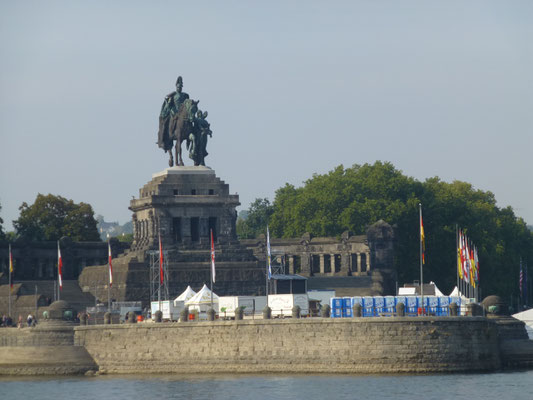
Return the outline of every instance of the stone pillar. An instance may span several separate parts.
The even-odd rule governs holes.
[[[345,254],[347,253],[341,255],[341,264],[340,273],[343,275],[349,275],[351,258],[349,253]]]
[[[357,253],[357,272],[359,276],[361,273],[361,267],[362,269],[361,262],[361,253]]]
[[[335,254],[330,254],[330,263],[331,275],[334,275],[335,273]]]
[[[370,256],[370,252],[366,252],[365,255],[366,253],[366,261],[367,271],[368,273],[371,269]]]
[[[289,256],[289,274],[293,274],[295,273],[294,270],[294,256],[290,255],[292,256]]]
[[[325,265],[324,254],[320,254],[320,274],[324,274],[325,272]]]
[[[301,274],[304,276],[311,276],[311,259],[312,261],[311,255],[307,252],[302,254],[301,259]]]

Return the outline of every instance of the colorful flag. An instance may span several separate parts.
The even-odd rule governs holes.
[[[479,261],[478,256],[477,247],[478,246],[474,247],[474,252],[475,270],[475,279],[476,285],[479,285]]]
[[[215,283],[215,252],[214,245],[213,232],[212,229],[210,233],[211,235],[211,268],[212,282]]]
[[[462,264],[463,270],[463,280],[468,283],[469,281],[469,276],[468,259],[468,255],[467,240],[466,235],[463,234],[463,238],[462,249],[463,251],[462,256],[463,266]]]
[[[108,239],[108,256],[109,274],[109,286],[112,287],[113,279],[112,260],[112,254],[111,249],[110,242]]]
[[[271,268],[271,252],[269,234],[269,229],[267,224],[267,255],[268,279],[270,280],[272,275]]]
[[[9,275],[10,289],[12,292],[13,288],[13,281],[12,276],[14,271],[13,264],[13,258],[11,248],[11,244],[9,244]]]
[[[470,263],[471,261],[470,270],[470,281],[471,285],[475,288],[476,284],[475,283],[475,266],[474,251],[474,247],[472,243],[470,243]]]
[[[62,260],[59,243],[59,241],[57,242],[58,246],[58,274],[59,288],[62,289],[62,269],[63,265]]]
[[[463,269],[462,264],[463,266],[462,257],[462,232],[460,228],[458,232],[459,235],[458,240],[457,259],[457,264],[458,272],[460,280],[463,280]]]
[[[160,284],[163,284],[164,280],[164,275],[163,267],[164,259],[163,250],[160,232],[159,233],[159,252],[160,258],[159,256],[160,272]]]
[[[423,223],[422,215],[422,211],[420,209],[420,238],[422,245],[422,254],[421,252],[422,260],[422,264],[425,264],[425,237]]]

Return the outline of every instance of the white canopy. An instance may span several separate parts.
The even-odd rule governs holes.
[[[174,298],[174,306],[178,306],[178,303],[181,302],[186,302],[197,294],[196,293],[190,286],[187,286],[187,287],[183,293],[179,295],[175,300]]]
[[[434,285],[435,291],[435,296],[442,297],[444,297],[444,294],[441,292],[433,281],[430,281],[430,284]]]
[[[204,285],[198,293],[197,293],[191,298],[184,303],[189,306],[192,305],[210,304],[211,302],[211,291],[204,283]],[[213,302],[218,304],[219,298],[213,291]]]

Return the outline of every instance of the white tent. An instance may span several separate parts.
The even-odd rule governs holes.
[[[435,296],[439,297],[443,297],[445,296],[438,288],[434,282],[430,281],[430,284],[434,285],[435,291]]]
[[[189,308],[191,310],[197,310],[200,312],[206,312],[211,305],[211,293],[212,293],[213,303],[213,307],[216,311],[219,301],[219,297],[213,292],[204,284],[200,291],[187,301],[185,303]]]
[[[175,300],[174,298],[174,306],[177,307],[181,305],[181,306],[190,299],[196,295],[196,292],[189,286],[188,285],[184,292],[179,295]]]
[[[512,315],[512,317],[524,322],[526,326],[525,327],[528,334],[530,340],[533,340],[533,309],[529,309]]]

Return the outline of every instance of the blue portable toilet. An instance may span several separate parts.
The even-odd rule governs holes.
[[[417,297],[415,296],[406,296],[407,301],[406,306],[406,313],[410,315],[417,315],[418,301]]]
[[[395,312],[396,300],[394,296],[385,296],[384,301],[384,312],[388,314],[393,315]]]
[[[343,298],[338,297],[334,297],[332,298],[331,299],[331,308],[334,309],[336,308],[341,309],[343,308]]]
[[[439,301],[437,296],[427,296],[428,308],[428,312],[433,315],[438,315]]]
[[[352,301],[352,297],[343,297],[342,299],[343,305],[343,309],[352,309],[353,306]]]
[[[374,313],[376,316],[381,314],[385,312],[385,298],[382,296],[374,296],[374,305],[375,313]]]
[[[439,297],[439,316],[447,316],[449,315],[449,311],[450,299],[448,296],[443,296],[445,297]]]
[[[375,315],[374,310],[374,298],[369,296],[367,296],[363,298],[363,308],[362,313],[363,311],[363,317],[371,317]]]

